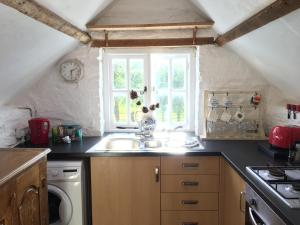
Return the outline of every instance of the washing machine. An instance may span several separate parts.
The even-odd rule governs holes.
[[[48,161],[47,167],[48,183],[48,195],[49,225],[85,225],[85,201],[84,192],[85,194],[84,185],[84,165],[82,161]]]

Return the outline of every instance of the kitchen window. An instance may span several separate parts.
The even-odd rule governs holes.
[[[154,116],[157,121],[157,129],[161,130],[166,129],[173,129],[179,126],[186,130],[193,130],[194,126],[195,96],[195,85],[194,58],[193,60],[194,53],[193,49],[173,49],[168,51],[151,51],[133,50],[123,51],[112,50],[105,52],[103,59],[104,76],[103,77],[104,83],[103,88],[105,126],[105,131],[116,131],[120,127],[129,129],[138,126],[136,119],[139,116],[137,112],[139,108],[134,101],[130,100],[130,91],[134,90],[140,93],[146,88],[147,90],[141,100],[141,106],[148,106],[151,104],[159,103],[159,108],[154,111]]]

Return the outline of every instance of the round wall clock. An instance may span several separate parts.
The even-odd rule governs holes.
[[[63,62],[60,67],[60,74],[64,79],[65,81],[72,82],[77,82],[83,78],[84,74],[83,65],[79,60],[75,59],[70,59],[68,60]]]

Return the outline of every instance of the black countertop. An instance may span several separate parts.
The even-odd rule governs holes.
[[[300,209],[291,209],[271,192],[268,188],[263,185],[246,171],[246,166],[264,166],[268,164],[283,165],[279,162],[275,162],[271,157],[258,150],[258,144],[262,141],[221,141],[215,140],[213,141],[203,141],[202,144],[204,148],[202,149],[193,149],[193,151],[182,153],[182,154],[190,156],[199,156],[203,155],[216,156],[223,156],[241,176],[270,206],[288,225],[300,225]],[[145,151],[137,152],[110,152],[88,153],[86,152],[97,144],[101,139],[101,137],[85,137],[82,143],[76,142],[69,144],[64,144],[41,146],[33,146],[36,147],[48,147],[52,150],[48,157],[50,159],[61,159],[88,158],[92,156],[148,156],[171,155],[175,152],[149,152]],[[33,147],[31,144],[24,144],[17,147]]]

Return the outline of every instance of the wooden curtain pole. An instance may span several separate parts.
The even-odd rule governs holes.
[[[163,47],[180,46],[185,46],[204,45],[208,45],[215,44],[214,39],[213,37],[200,37],[196,38],[182,38],[160,39],[126,39],[104,40],[92,40],[91,45],[91,47],[101,48],[104,47],[152,47],[159,46]]]

